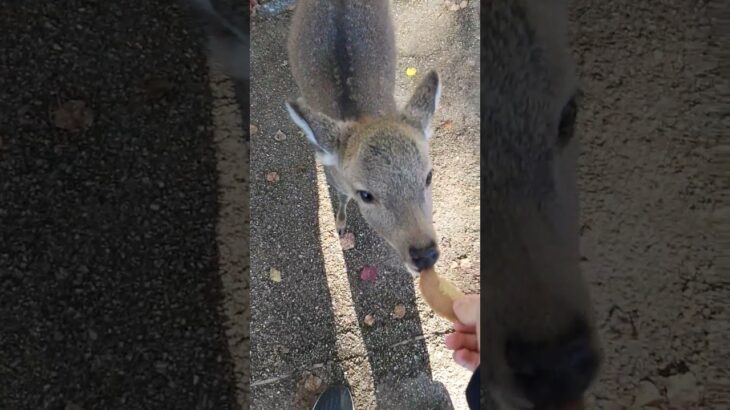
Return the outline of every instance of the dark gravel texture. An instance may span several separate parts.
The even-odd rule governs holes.
[[[0,191],[0,409],[122,409],[175,408],[216,409],[234,408],[231,367],[217,306],[220,296],[215,239],[216,201],[216,173],[209,114],[210,102],[202,37],[176,3],[134,0],[122,3],[86,1],[54,2],[11,2],[0,15]],[[83,100],[94,114],[90,127],[74,132],[55,127],[50,113],[68,100]]]

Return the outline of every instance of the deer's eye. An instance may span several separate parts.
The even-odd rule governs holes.
[[[357,194],[363,202],[368,203],[373,203],[371,202],[375,199],[374,198],[372,194],[366,191],[357,191]]]
[[[428,174],[426,178],[426,187],[428,187],[430,186],[432,181],[432,177],[433,171],[431,170]]]

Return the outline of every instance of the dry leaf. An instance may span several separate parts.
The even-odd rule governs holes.
[[[349,232],[340,237],[340,241],[342,250],[346,251],[355,248],[355,237],[353,233]]]
[[[277,283],[281,282],[282,279],[280,271],[274,268],[271,268],[270,271],[270,277],[272,281]]]
[[[286,139],[286,134],[285,134],[280,130],[279,130],[275,133],[274,138],[277,141],[282,141]]]
[[[306,379],[304,385],[305,389],[311,392],[315,392],[318,391],[321,386],[322,382],[322,380],[318,377],[314,375],[309,375]]]
[[[252,124],[250,124],[249,130],[249,134],[251,135],[255,135],[258,131],[258,127]]]
[[[59,128],[71,131],[78,131],[90,127],[93,123],[93,113],[91,109],[87,107],[85,102],[81,100],[70,100],[58,107],[52,114],[52,120],[55,126]]]
[[[375,320],[373,316],[369,314],[367,315],[366,315],[364,319],[364,323],[368,326],[373,326],[375,322]]]
[[[406,309],[404,305],[400,304],[399,304],[397,305],[396,305],[393,312],[393,316],[397,319],[401,319],[405,316],[406,312]]]
[[[280,179],[280,177],[278,173],[273,171],[266,174],[266,180],[271,183],[275,183],[279,181]]]
[[[452,128],[453,122],[452,120],[447,120],[443,121],[439,124],[438,129],[448,129]]]
[[[377,269],[373,266],[369,265],[365,265],[361,270],[360,275],[360,279],[364,281],[371,282],[372,282],[376,281],[377,277]]]

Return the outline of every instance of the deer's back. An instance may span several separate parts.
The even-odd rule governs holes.
[[[394,33],[387,0],[371,0],[367,1],[351,0],[301,0],[298,4],[292,23],[288,45],[289,61],[293,75],[303,97],[312,108],[337,119],[353,119],[364,116],[381,116],[395,111],[394,92],[395,70],[395,54]]]

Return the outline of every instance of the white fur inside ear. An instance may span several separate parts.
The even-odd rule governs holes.
[[[333,166],[337,164],[337,155],[324,150],[317,141],[311,128],[305,120],[292,108],[288,102],[284,104],[290,116],[293,121],[304,133],[306,137],[312,144],[316,146],[319,150],[316,154],[316,158],[323,166]]]
[[[439,77],[436,90],[434,97],[434,111],[431,117],[431,120],[424,130],[423,130],[426,140],[430,140],[432,136],[433,132],[433,127],[432,123],[434,116],[435,118],[435,113],[439,106],[441,97],[442,89],[442,83]]]
[[[311,128],[305,120],[292,108],[288,102],[284,104],[291,118],[296,125],[302,130],[309,141],[313,144],[321,149],[321,147],[318,143]]]
[[[324,166],[334,166],[337,164],[338,160],[337,155],[332,153],[326,152],[321,152],[321,151],[316,153],[316,160]]]

